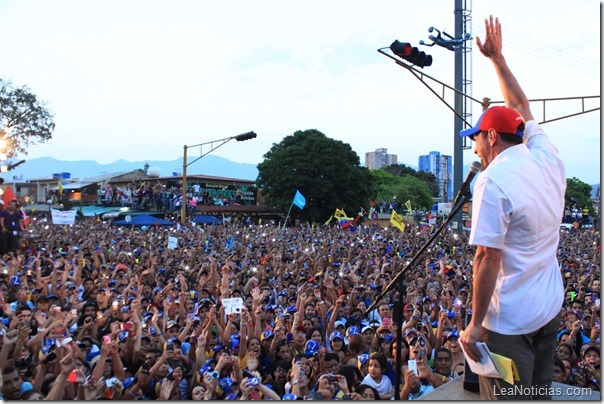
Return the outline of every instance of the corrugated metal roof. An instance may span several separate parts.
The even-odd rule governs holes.
[[[239,183],[247,183],[254,184],[256,180],[238,179],[236,178],[220,177],[197,174],[191,175],[187,174],[187,182],[190,182],[191,179],[203,180],[208,181],[219,181]],[[171,176],[153,177],[149,177],[149,179],[167,180],[170,179],[182,179],[182,175],[177,176]]]

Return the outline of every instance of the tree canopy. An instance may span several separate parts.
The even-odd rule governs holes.
[[[405,203],[409,199],[411,202],[411,206],[415,208],[431,208],[433,201],[430,189],[426,182],[412,175],[406,175],[402,177],[388,173],[384,170],[372,170],[371,173],[373,180],[372,194],[378,200],[384,200],[388,201],[393,197],[401,204]]]
[[[257,184],[267,205],[286,213],[290,206],[297,189],[306,198],[306,207],[301,210],[294,206],[289,217],[312,222],[321,222],[327,220],[337,208],[344,209],[351,217],[359,211],[361,205],[365,205],[371,196],[371,176],[368,169],[361,166],[359,157],[348,144],[329,138],[318,130],[312,129],[303,131],[297,131],[292,135],[285,137],[279,144],[274,144],[264,156],[264,160],[258,166]]]
[[[382,170],[399,177],[412,176],[417,178],[426,183],[431,194],[434,197],[438,196],[440,191],[436,178],[432,173],[424,171],[417,171],[412,168],[407,166],[403,164],[393,164],[382,168]]]
[[[593,214],[593,209],[591,199],[592,186],[582,181],[575,177],[567,179],[567,187],[565,197],[565,202],[567,206],[573,206],[577,205],[577,207],[586,208],[590,209],[590,214]]]
[[[8,158],[14,157],[20,154],[27,155],[27,151],[28,147],[39,143],[43,143],[52,138],[52,133],[55,127],[53,115],[47,107],[45,102],[39,100],[30,90],[27,86],[19,87],[15,87],[11,81],[0,79],[0,129],[5,128],[9,128],[9,132],[5,138],[7,142],[7,148],[5,152]]]

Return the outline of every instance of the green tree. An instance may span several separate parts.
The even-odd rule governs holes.
[[[52,138],[52,133],[55,127],[53,115],[47,107],[45,102],[39,100],[30,90],[27,86],[19,87],[15,87],[11,81],[0,79],[0,129],[5,128],[9,128],[9,132],[5,138],[7,142],[7,147],[5,152],[9,158],[14,157],[20,154],[27,155],[27,151],[28,147],[39,143],[43,143]]]
[[[425,207],[431,207],[433,201],[431,193],[427,183],[411,175],[400,177],[389,173],[383,170],[372,170],[371,174],[373,178],[372,194],[376,200],[384,200],[388,201],[392,198],[395,198],[399,204],[403,204],[410,199],[412,207],[416,208]]]
[[[303,211],[294,206],[289,217],[312,222],[322,222],[328,219],[337,208],[343,208],[350,217],[356,215],[361,205],[365,205],[370,196],[371,176],[368,169],[360,166],[360,159],[348,144],[329,138],[316,129],[301,131],[297,131],[292,135],[285,137],[279,144],[274,144],[264,156],[264,160],[258,166],[259,173],[256,182],[267,205],[287,214],[297,188],[306,199],[306,205]]]
[[[392,164],[381,169],[398,177],[412,176],[417,178],[425,182],[429,189],[432,196],[438,196],[440,191],[437,183],[436,178],[433,173],[422,171],[417,171],[410,167],[408,167],[403,164]]]
[[[567,179],[567,185],[565,197],[565,202],[567,206],[571,206],[577,205],[577,207],[586,208],[590,209],[590,214],[593,214],[593,210],[592,206],[591,199],[592,186],[582,181],[575,177]]]

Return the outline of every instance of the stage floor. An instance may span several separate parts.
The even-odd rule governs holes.
[[[478,393],[469,392],[463,389],[463,379],[459,378],[447,383],[418,400],[433,401],[479,401],[480,397]],[[573,401],[577,400],[588,401],[600,401],[600,392],[582,389],[574,386],[554,382],[551,387],[561,392],[563,394],[552,396],[553,401]]]

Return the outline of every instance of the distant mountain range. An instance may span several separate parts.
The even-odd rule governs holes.
[[[107,173],[132,171],[136,169],[141,169],[147,164],[152,168],[159,168],[160,176],[181,175],[183,166],[183,158],[170,161],[143,161],[131,162],[121,159],[109,164],[100,164],[93,160],[71,161],[65,161],[47,157],[28,160],[13,170],[0,176],[7,182],[14,182],[51,177],[56,173],[70,173],[72,178],[82,179],[96,176]],[[208,155],[186,168],[188,175],[198,174],[212,176],[252,180],[256,180],[258,175],[257,166],[253,164],[239,163],[214,155]],[[596,197],[599,184],[593,184],[592,189],[592,198]],[[470,166],[466,165],[463,171],[463,177],[465,178]],[[405,164],[416,171],[418,167]],[[188,158],[189,163],[193,158]]]
[[[159,168],[160,176],[181,175],[183,167],[183,158],[170,161],[146,161],[130,162],[122,159],[109,164],[100,164],[93,160],[71,161],[65,161],[47,157],[28,160],[9,172],[2,175],[6,182],[25,181],[35,179],[52,177],[56,173],[70,173],[72,178],[82,179],[96,176],[107,173],[132,171],[136,169],[143,169],[146,163],[151,168]],[[257,167],[253,164],[237,163],[218,156],[205,156],[204,158],[187,167],[187,175],[197,174],[251,180],[256,180],[258,173]],[[189,157],[188,164],[193,159]]]

